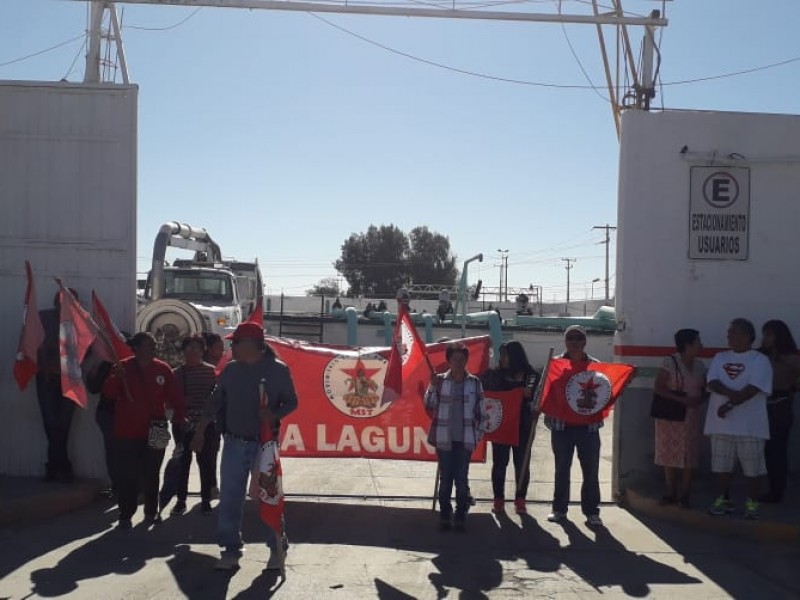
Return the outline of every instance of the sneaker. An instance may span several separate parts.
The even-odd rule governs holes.
[[[450,518],[441,517],[439,521],[439,531],[442,532],[447,532],[451,530],[451,522]]]
[[[586,525],[592,527],[599,527],[603,526],[603,522],[598,513],[593,515],[589,515],[586,520]]]
[[[116,529],[122,531],[127,531],[132,529],[132,523],[130,519],[119,519],[117,524]]]
[[[716,516],[721,516],[729,514],[733,512],[733,505],[731,501],[723,496],[719,496],[708,510],[708,514]]]
[[[748,498],[745,503],[745,518],[749,520],[755,520],[759,518],[759,505],[758,501]]]
[[[547,520],[554,523],[560,523],[566,519],[566,514],[558,511],[554,511],[548,515]]]
[[[280,556],[278,556],[276,552],[272,551],[268,560],[266,568],[267,571],[283,571],[283,563]]]
[[[215,486],[211,490],[211,499],[218,499],[220,494],[219,489],[219,488]]]
[[[173,516],[177,516],[182,515],[186,512],[186,505],[185,501],[181,501],[177,501],[170,514]]]
[[[239,567],[239,561],[238,557],[232,556],[223,556],[215,563],[214,568],[215,570],[224,571],[236,571]]]
[[[210,515],[213,513],[213,509],[210,502],[208,501],[203,501],[201,505],[201,514],[205,516]]]
[[[493,501],[493,505],[492,512],[499,515],[505,513],[504,502],[504,498],[495,498]]]
[[[526,502],[524,498],[518,498],[514,500],[515,510],[518,515],[527,514]]]

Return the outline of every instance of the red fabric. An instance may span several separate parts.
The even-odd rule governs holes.
[[[523,399],[523,387],[508,391],[484,391],[486,410],[489,416],[489,425],[485,437],[486,441],[490,441],[501,444],[515,446],[519,445],[519,437],[520,421]]]
[[[86,408],[88,395],[82,377],[81,364],[95,339],[97,328],[88,313],[81,307],[72,294],[59,281],[60,317],[59,343],[61,362],[61,382],[63,396],[71,399],[82,408]]]
[[[103,388],[103,395],[115,400],[115,415],[114,436],[126,439],[147,439],[151,419],[165,419],[165,408],[170,405],[173,409],[173,424],[182,425],[185,419],[185,404],[174,375],[168,364],[155,358],[149,365],[143,366],[138,364],[134,356],[121,361],[125,376],[121,378],[114,372],[106,381]]]
[[[262,423],[261,436],[261,448],[255,477],[253,478],[256,492],[254,496],[259,501],[259,515],[263,522],[276,532],[277,543],[281,543],[281,538],[285,500],[282,484],[282,469],[277,440],[273,437],[272,425],[265,419]],[[266,394],[261,391],[262,407],[266,407]]]
[[[37,353],[45,338],[45,334],[36,304],[35,287],[30,263],[25,260],[26,278],[26,289],[23,310],[22,326],[13,371],[13,375],[20,390],[25,390],[30,381],[35,375],[37,371]]]
[[[116,362],[133,356],[133,351],[127,344],[122,335],[111,319],[106,309],[95,292],[93,290],[92,295],[92,310],[94,319],[100,329],[102,334],[100,337],[103,342],[110,342],[110,362]],[[109,352],[108,343],[96,344],[95,346],[103,346],[101,352]]]
[[[407,307],[400,303],[386,374],[384,379],[381,405],[389,404],[401,396],[403,391],[403,380],[412,377],[423,364],[428,364],[426,347],[410,318]]]
[[[252,312],[248,318],[246,322],[255,323],[263,327],[263,296],[260,296]]]
[[[423,460],[436,460],[436,452],[426,441],[431,418],[425,414],[422,399],[432,377],[424,359],[409,373],[403,372],[402,394],[390,403],[382,403],[382,387],[391,351],[388,347],[349,349],[268,337],[267,342],[290,369],[298,397],[299,408],[282,421],[283,432],[280,451],[283,456],[332,457],[360,457]],[[460,340],[471,350],[467,369],[473,373],[485,371],[488,365],[490,341],[488,336]],[[445,355],[446,343],[427,345],[427,351],[433,367],[441,373],[447,369]],[[481,443],[473,455],[473,460],[485,460],[485,444]]]
[[[635,373],[635,367],[626,364],[593,362],[573,362],[566,358],[559,358],[550,360],[540,406],[543,413],[551,417],[562,421],[569,425],[586,425],[604,420],[610,413],[614,402]],[[596,375],[580,375],[585,372],[596,373]]]

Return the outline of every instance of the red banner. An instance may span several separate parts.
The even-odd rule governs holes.
[[[114,323],[105,307],[96,293],[92,291],[92,310],[94,319],[100,329],[98,337],[95,342],[94,347],[104,359],[114,363],[133,356],[133,351],[127,344],[123,336]]]
[[[519,445],[519,427],[523,398],[523,387],[508,391],[484,391],[486,411],[489,416],[489,420],[485,437],[486,441],[491,441],[495,443],[515,446]]]
[[[267,336],[267,341],[279,357],[289,366],[298,396],[299,407],[282,422],[281,455],[288,457],[355,457],[423,460],[437,460],[435,451],[426,441],[431,420],[424,411],[422,399],[430,381],[430,371],[423,360],[414,371],[404,375],[401,395],[389,403],[382,403],[382,389],[388,364],[390,348],[368,348],[352,349],[313,344]],[[488,336],[462,339],[470,351],[468,366],[469,372],[481,373],[488,368],[490,340]],[[444,372],[447,368],[445,353],[447,343],[427,345],[428,355],[436,372]],[[485,460],[485,444],[479,444],[472,460]]]
[[[565,358],[550,360],[540,406],[543,413],[571,425],[585,425],[601,421],[607,418],[616,399],[633,376],[635,368],[627,364],[592,362],[573,362]]]

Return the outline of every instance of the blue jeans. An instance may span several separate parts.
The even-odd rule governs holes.
[[[440,511],[440,518],[449,520],[453,513],[451,499],[453,486],[455,483],[456,495],[456,519],[463,519],[467,512],[469,505],[468,471],[471,452],[465,448],[463,442],[453,442],[451,450],[437,450],[440,473],[439,491],[438,496]]]
[[[564,430],[551,430],[551,445],[555,460],[555,482],[554,497],[552,507],[553,512],[567,513],[570,494],[570,488],[571,466],[576,449],[582,473],[581,500],[582,513],[587,516],[599,514],[600,493],[599,482],[600,438],[598,431],[589,431],[587,426],[567,426]]]
[[[218,510],[218,544],[223,548],[222,556],[241,557],[243,545],[241,535],[243,509],[247,491],[249,477],[259,454],[260,443],[256,441],[245,441],[225,434],[221,465],[221,482]],[[275,548],[275,536],[271,529],[267,528],[270,532],[266,545],[271,549]]]

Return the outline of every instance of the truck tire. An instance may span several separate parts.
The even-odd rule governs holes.
[[[202,333],[206,330],[204,320],[200,312],[190,304],[184,301],[175,299],[162,299],[150,303],[143,307],[137,316],[136,323],[137,332],[149,332],[155,337],[157,345],[157,357],[174,367],[181,365],[183,361],[181,343],[185,337]]]

